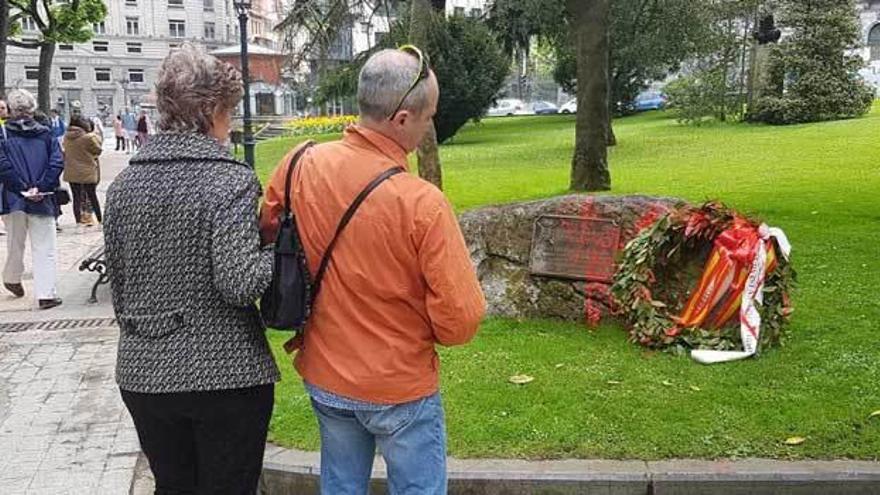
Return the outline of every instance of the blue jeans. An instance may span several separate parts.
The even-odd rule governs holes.
[[[367,493],[377,443],[387,466],[389,494],[394,495],[445,495],[447,491],[446,458],[446,438],[444,413],[439,392],[421,399],[393,406],[381,411],[356,411],[333,408],[311,400],[319,422],[321,437],[321,495],[363,495]]]

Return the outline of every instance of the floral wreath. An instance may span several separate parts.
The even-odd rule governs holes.
[[[754,354],[760,349],[781,343],[784,325],[791,313],[790,295],[797,277],[788,259],[790,247],[782,231],[751,220],[718,202],[708,202],[699,207],[680,204],[640,233],[626,245],[611,290],[620,313],[629,329],[630,340],[646,347],[684,352],[688,349],[702,349],[691,354],[700,362],[716,362],[742,358]],[[686,287],[693,284],[693,276],[688,277],[687,265],[704,256],[709,256],[695,287]],[[718,352],[742,348],[743,352]]]

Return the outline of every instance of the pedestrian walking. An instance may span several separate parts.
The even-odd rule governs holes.
[[[101,210],[96,190],[97,185],[100,181],[100,166],[98,158],[102,152],[101,140],[98,135],[99,129],[90,130],[90,122],[81,117],[72,117],[64,141],[64,180],[70,184],[74,216],[78,225],[92,226],[102,221]]]
[[[64,136],[66,132],[66,127],[63,120],[60,115],[59,111],[56,109],[52,109],[50,112],[50,121],[52,133],[54,138],[61,144]]]
[[[122,116],[122,124],[125,131],[126,147],[126,153],[130,153],[137,150],[134,149],[137,132],[137,120],[135,114],[131,112],[129,108],[126,107]]]
[[[114,133],[116,140],[116,144],[115,151],[126,151],[126,144],[125,131],[123,127],[121,114],[117,114],[114,119],[113,124],[114,129]]]

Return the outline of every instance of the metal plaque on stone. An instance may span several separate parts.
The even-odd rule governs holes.
[[[543,215],[536,220],[532,241],[530,259],[530,272],[534,275],[600,282],[611,282],[616,269],[615,258],[620,237],[620,227],[610,220],[559,215]]]

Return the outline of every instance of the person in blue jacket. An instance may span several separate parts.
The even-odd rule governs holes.
[[[33,95],[25,90],[16,89],[10,92],[7,99],[10,115],[0,133],[0,211],[7,233],[7,256],[2,274],[4,287],[17,297],[24,297],[24,289],[21,282],[24,267],[23,259],[26,239],[30,236],[33,260],[34,296],[40,309],[47,309],[60,305],[63,301],[57,297],[56,280],[56,241],[55,218],[56,207],[54,195],[63,169],[63,161],[60,147],[53,134],[52,130],[34,120],[36,101]]]
[[[53,135],[60,144],[66,132],[66,126],[57,109],[51,109],[51,116],[50,120],[51,124],[51,130]]]

